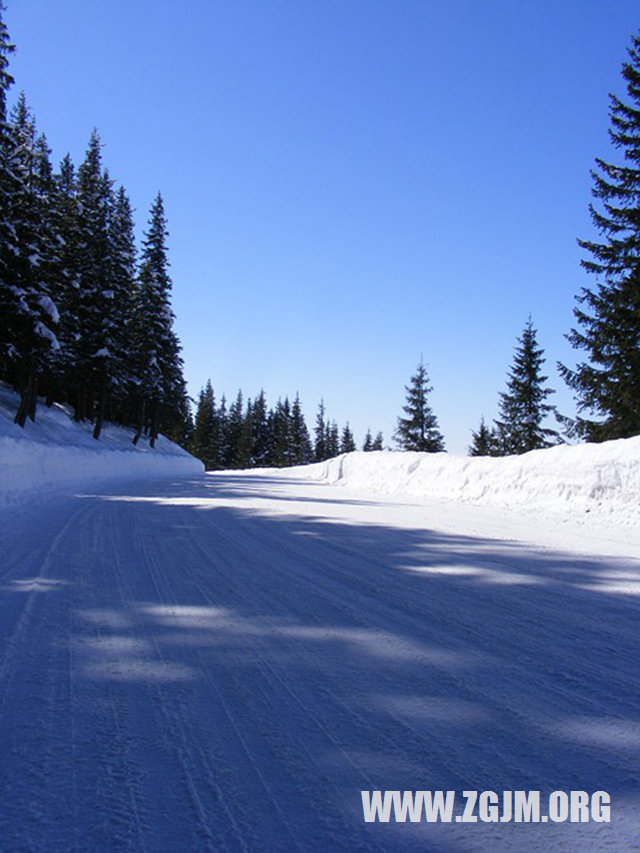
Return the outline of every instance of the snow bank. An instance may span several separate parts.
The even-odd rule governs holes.
[[[26,497],[29,493],[73,485],[129,479],[159,478],[173,476],[190,476],[202,474],[204,469],[202,463],[175,444],[161,436],[153,450],[143,438],[134,448],[131,430],[106,424],[99,441],[93,440],[90,424],[75,424],[68,409],[58,405],[48,408],[42,405],[38,406],[35,423],[28,420],[24,430],[12,422],[18,401],[17,396],[5,386],[0,385],[0,504],[6,504]]]
[[[442,501],[466,502],[511,508],[538,509],[572,515],[590,513],[615,517],[618,522],[640,523],[640,436],[606,443],[556,447],[503,458],[461,457],[442,453],[436,454],[384,451],[367,453],[355,452],[306,467],[304,471],[309,476],[361,490],[391,495],[405,495]]]

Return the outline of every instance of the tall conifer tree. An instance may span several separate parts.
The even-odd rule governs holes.
[[[543,351],[537,343],[536,332],[530,317],[518,341],[512,365],[508,374],[507,391],[500,394],[500,417],[496,421],[498,447],[501,454],[519,454],[535,449],[545,448],[557,444],[559,439],[556,431],[543,425],[546,418],[555,411],[555,407],[545,402],[548,397],[555,392],[544,385],[548,377],[542,374],[542,366],[544,362]]]
[[[60,348],[54,330],[58,320],[58,311],[46,280],[52,273],[53,238],[49,208],[49,172],[48,149],[42,137],[38,140],[34,118],[22,93],[11,115],[14,149],[11,158],[11,168],[18,179],[10,200],[9,209],[15,243],[15,250],[7,271],[14,293],[19,295],[17,315],[14,319],[13,338],[15,372],[12,379],[21,392],[21,402],[15,417],[15,422],[24,427],[27,415],[34,419],[38,384],[52,352]]]
[[[137,372],[139,387],[139,420],[138,439],[144,424],[148,422],[151,447],[155,443],[162,423],[170,426],[185,419],[188,413],[186,389],[182,369],[181,347],[173,328],[174,317],[171,307],[171,280],[169,276],[166,241],[168,234],[162,197],[159,193],[151,209],[148,229],[143,242],[133,324],[137,354]]]
[[[12,202],[14,194],[19,188],[19,181],[11,162],[15,147],[13,129],[8,116],[7,94],[14,81],[9,71],[9,59],[15,48],[10,39],[3,17],[3,7],[0,2],[0,378],[11,380],[11,369],[18,355],[15,343],[20,314],[20,293],[13,281],[12,265],[18,249],[12,214]]]
[[[410,385],[406,387],[407,401],[403,409],[406,417],[399,417],[395,436],[397,442],[402,450],[412,451],[439,452],[444,450],[444,441],[439,429],[437,419],[428,403],[428,395],[432,391],[425,366],[421,361],[415,373],[411,378]]]
[[[590,205],[591,218],[602,240],[578,241],[591,257],[582,261],[584,269],[596,277],[595,288],[582,287],[574,313],[578,325],[567,336],[572,345],[587,352],[590,361],[579,363],[574,370],[560,363],[559,369],[566,382],[576,393],[580,415],[574,425],[574,431],[586,439],[596,441],[633,436],[640,433],[640,36],[634,36],[622,71],[627,90],[626,101],[610,95],[610,138],[615,148],[622,153],[622,160],[615,164],[596,158],[597,170],[592,171],[593,184],[592,193],[599,205]]]

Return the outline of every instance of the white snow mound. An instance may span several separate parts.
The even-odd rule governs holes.
[[[35,422],[28,420],[23,429],[12,422],[19,402],[17,395],[0,383],[0,504],[25,499],[30,493],[48,491],[58,487],[108,481],[200,475],[204,470],[202,463],[176,444],[161,436],[152,450],[147,439],[141,439],[137,446],[132,445],[133,431],[105,423],[100,440],[93,439],[91,424],[75,424],[67,407],[38,405]]]
[[[512,508],[537,509],[575,516],[591,512],[597,515],[615,516],[617,522],[640,523],[640,436],[597,444],[567,445],[502,458],[453,456],[445,453],[392,452],[355,452],[299,469],[311,477],[365,491],[391,495],[404,495],[441,501],[465,502]]]

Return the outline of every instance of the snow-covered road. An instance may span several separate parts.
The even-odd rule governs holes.
[[[0,850],[5,851],[173,851],[640,850],[640,566],[636,544],[539,519],[526,523],[502,510],[377,497],[273,473],[239,473],[81,493],[2,510],[0,601]],[[608,791],[612,799],[612,823],[413,823],[364,824],[362,790],[473,790]]]

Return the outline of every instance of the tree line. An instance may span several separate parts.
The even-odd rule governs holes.
[[[596,277],[595,288],[582,287],[574,311],[576,326],[566,336],[573,346],[588,353],[588,359],[572,368],[558,362],[559,375],[574,392],[579,413],[574,419],[562,414],[548,401],[554,390],[547,385],[548,376],[543,373],[544,351],[537,342],[537,331],[530,316],[516,344],[513,360],[507,375],[506,389],[498,395],[498,416],[490,426],[482,417],[478,429],[473,431],[469,455],[505,456],[553,446],[563,440],[561,432],[548,425],[553,416],[565,436],[594,442],[640,435],[640,37],[634,35],[622,71],[628,98],[626,102],[614,95],[610,95],[610,136],[613,146],[623,154],[623,163],[611,164],[598,157],[592,175],[594,204],[589,205],[592,221],[602,240],[578,240],[588,255],[581,263],[586,272]],[[323,405],[319,409],[314,448],[308,441],[297,438],[288,451],[276,450],[280,428],[276,424],[290,421],[288,400],[264,417],[262,397],[257,399],[258,413],[255,426],[251,404],[246,408],[246,431],[270,434],[268,453],[236,451],[224,464],[259,464],[264,457],[274,464],[318,460],[353,448],[347,424],[341,441],[336,426],[326,427]],[[441,453],[446,448],[437,418],[428,402],[432,388],[422,359],[406,388],[406,402],[393,436],[399,449]],[[382,438],[379,434],[374,445],[368,432],[363,450],[382,448]],[[243,449],[251,443],[246,440],[238,445]],[[257,442],[254,447],[268,446]]]
[[[243,391],[239,390],[233,402],[228,406],[224,394],[218,404],[210,379],[200,393],[196,411],[192,438],[188,449],[203,461],[207,470],[238,469],[257,467],[283,467],[320,461],[358,449],[348,421],[340,431],[336,420],[328,420],[323,400],[319,405],[312,435],[307,426],[298,393],[291,404],[288,396],[278,399],[276,406],[268,407],[264,389],[253,399],[244,400]],[[368,429],[362,449],[366,451],[383,449],[383,437],[380,431],[374,439]]]
[[[188,436],[190,417],[179,341],[173,329],[167,250],[167,223],[161,194],[155,198],[139,254],[136,247],[131,203],[123,186],[117,186],[102,162],[102,144],[97,131],[92,132],[83,162],[77,168],[68,154],[54,172],[46,135],[40,131],[23,93],[9,110],[7,94],[14,81],[7,68],[13,49],[0,11],[0,379],[12,385],[21,395],[14,421],[23,427],[28,418],[35,419],[38,398],[71,404],[76,422],[91,421],[95,438],[99,439],[105,420],[135,427],[134,443],[147,433],[152,447],[160,431],[183,442]]]

